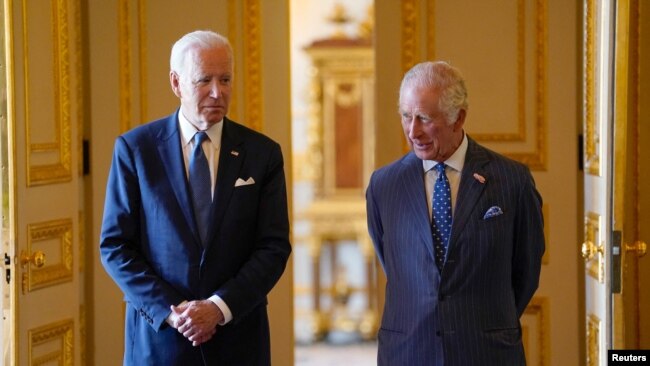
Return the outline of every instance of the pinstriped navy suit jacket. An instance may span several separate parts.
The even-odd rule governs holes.
[[[469,143],[457,197],[446,263],[441,273],[436,266],[424,182],[422,161],[411,152],[399,160],[376,171],[373,175],[366,193],[369,231],[387,278],[385,305],[379,337],[378,365],[452,365],[525,365],[519,319],[537,288],[544,249],[543,220],[541,210],[542,201],[527,167],[489,150],[468,139]],[[499,206],[504,214],[484,220],[484,213],[492,206]],[[475,172],[486,178],[483,184],[473,177]]]

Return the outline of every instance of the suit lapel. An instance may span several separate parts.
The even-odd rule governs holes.
[[[161,159],[165,168],[168,179],[179,205],[183,215],[194,236],[196,243],[201,247],[201,243],[190,200],[188,183],[186,177],[184,159],[178,130],[177,117],[177,112],[169,117],[167,122],[158,133],[157,136],[159,142],[158,149]]]
[[[242,140],[237,132],[236,125],[224,117],[224,122],[219,159],[219,164],[211,214],[213,224],[210,228],[208,243],[211,243],[214,236],[219,231],[234,188],[235,181],[238,177],[246,152],[241,146]]]
[[[403,161],[402,165],[403,169],[400,175],[404,181],[402,185],[406,189],[407,198],[403,201],[408,202],[410,212],[412,212],[412,217],[415,221],[416,231],[422,234],[423,243],[426,247],[431,258],[433,258],[433,239],[431,233],[431,223],[429,218],[428,205],[426,197],[426,192],[424,188],[424,174],[422,161],[411,152]]]
[[[489,162],[489,158],[483,149],[471,139],[468,138],[468,147],[462,172],[458,195],[452,225],[452,233],[449,244],[449,251],[453,250],[459,237],[467,223],[470,216],[484,189],[486,184],[489,184],[489,173],[485,171],[486,166]],[[479,182],[473,175],[478,174],[486,178],[487,182],[483,183]]]

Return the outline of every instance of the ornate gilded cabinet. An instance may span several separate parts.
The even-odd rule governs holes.
[[[374,250],[367,232],[364,192],[374,167],[374,53],[370,39],[360,38],[334,37],[314,42],[305,49],[312,60],[307,163],[312,172],[314,199],[301,216],[309,222],[311,229],[307,238],[312,269],[313,331],[316,339],[321,339],[327,335],[339,331],[358,334],[365,340],[375,337],[377,326],[377,269]],[[347,305],[353,295],[359,300],[360,294],[362,310]],[[348,243],[348,254],[342,253],[342,243]],[[351,242],[353,252],[349,252]]]

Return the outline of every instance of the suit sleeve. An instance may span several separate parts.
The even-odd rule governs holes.
[[[142,254],[140,205],[141,201],[138,173],[132,151],[123,138],[119,137],[116,141],[107,186],[103,220],[100,238],[100,250],[101,260],[106,270],[123,292],[127,301],[131,303],[154,329],[159,330],[163,325],[170,312],[169,306],[184,301],[183,297],[166,282],[158,276]]]
[[[518,316],[522,315],[538,286],[541,268],[541,261],[545,249],[544,226],[542,211],[542,199],[535,187],[534,181],[528,170],[526,170],[526,179],[521,189],[517,209],[513,258],[513,268],[512,279]]]
[[[232,312],[234,324],[242,319],[263,301],[280,278],[285,268],[291,249],[289,238],[289,228],[287,198],[282,153],[279,145],[273,143],[268,155],[268,161],[258,204],[256,225],[254,237],[255,242],[252,253],[239,270],[236,275],[224,283],[214,294],[222,298]],[[237,243],[228,243],[233,246]]]
[[[373,242],[377,256],[383,268],[384,266],[383,239],[383,229],[377,203],[375,199],[374,184],[376,177],[374,173],[370,180],[366,193],[367,222],[369,234]]]

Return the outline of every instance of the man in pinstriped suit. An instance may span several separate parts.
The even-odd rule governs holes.
[[[376,171],[371,178],[366,194],[369,231],[387,277],[385,305],[379,336],[378,365],[482,365],[526,365],[519,320],[538,285],[544,246],[543,221],[541,210],[542,201],[527,167],[480,146],[463,131],[468,106],[466,89],[460,72],[445,62],[425,62],[415,66],[405,75],[400,88],[399,110],[405,135],[412,151],[397,161]],[[435,201],[434,186],[439,174],[433,166],[444,162],[443,169],[451,194],[452,222],[449,237],[440,248],[441,262],[436,265],[431,203]]]

